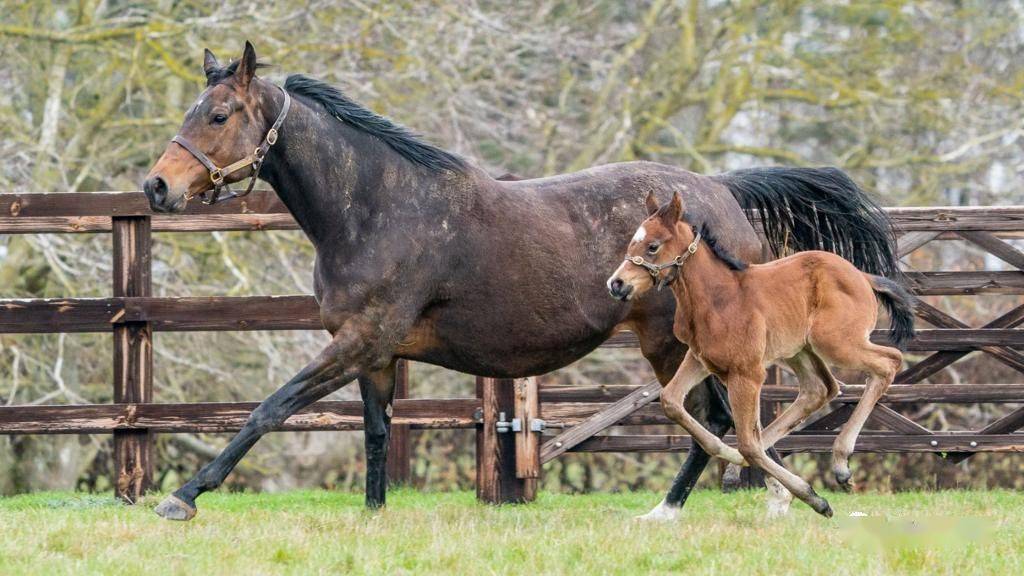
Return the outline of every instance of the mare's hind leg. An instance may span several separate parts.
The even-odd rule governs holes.
[[[823,375],[814,361],[813,352],[805,350],[785,361],[797,376],[799,389],[797,399],[790,405],[763,431],[762,439],[766,447],[773,446],[782,438],[786,436],[802,423],[806,418],[819,409],[838,394],[838,385],[826,367]]]
[[[817,512],[827,517],[832,517],[832,511],[827,501],[816,494],[808,483],[769,457],[762,442],[759,414],[759,398],[762,379],[731,376],[727,384],[740,452],[751,464],[759,467],[780,483],[790,492],[805,502]]]
[[[719,457],[736,464],[745,465],[743,458],[737,450],[725,444],[721,439],[710,432],[686,410],[685,403],[687,394],[709,374],[702,364],[692,353],[688,351],[676,374],[663,391],[661,397],[663,408],[668,416],[680,425],[712,456]]]
[[[845,489],[851,489],[852,485],[848,459],[854,450],[857,437],[881,396],[885,393],[902,364],[902,354],[895,348],[876,345],[866,340],[864,343],[852,349],[832,350],[830,355],[826,355],[835,365],[865,371],[870,374],[866,387],[851,416],[836,439],[833,448],[833,469],[837,482]]]
[[[365,504],[368,508],[375,509],[385,506],[387,485],[386,464],[391,421],[391,408],[394,395],[396,370],[394,361],[387,368],[358,378],[364,408],[364,441],[367,463]]]

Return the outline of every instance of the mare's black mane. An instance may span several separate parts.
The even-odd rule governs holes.
[[[420,136],[403,126],[366,108],[348,97],[337,88],[319,80],[300,74],[288,76],[283,88],[293,94],[305,97],[321,105],[332,116],[358,130],[376,137],[401,156],[413,163],[436,171],[446,170],[461,171],[466,167],[465,161],[457,155],[423,141]],[[227,80],[236,73],[240,61],[235,60],[227,65],[210,71],[207,75],[207,86],[213,86]],[[257,64],[257,69],[266,67],[266,64]]]

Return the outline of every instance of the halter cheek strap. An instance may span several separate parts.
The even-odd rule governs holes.
[[[659,291],[671,281],[667,276],[662,278],[660,274],[663,270],[670,268],[679,268],[684,264],[687,259],[695,253],[701,240],[702,236],[699,232],[695,238],[683,253],[677,256],[672,260],[662,264],[658,264],[647,261],[641,256],[626,257],[625,260],[630,262],[647,270],[652,277]]]
[[[187,151],[208,170],[213,188],[197,193],[188,195],[185,200],[190,200],[197,195],[201,195],[203,203],[209,205],[221,201],[233,198],[246,196],[253,190],[265,157],[270,148],[276,143],[279,131],[290,109],[291,99],[289,93],[280,87],[284,97],[282,109],[261,143],[251,154],[225,167],[219,167],[205,154],[180,134],[173,137],[171,141],[179,145]],[[231,190],[225,178],[236,172],[250,166],[252,170],[249,183],[244,193],[237,193]],[[221,197],[221,190],[226,190],[229,194]]]

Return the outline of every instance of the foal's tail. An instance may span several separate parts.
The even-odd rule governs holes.
[[[863,272],[894,278],[902,277],[897,264],[895,235],[890,222],[883,210],[841,170],[833,167],[807,168],[768,167],[733,171],[712,177],[727,187],[743,208],[760,212],[761,226],[775,257],[806,250],[823,250],[835,253],[850,261]]]
[[[898,282],[876,275],[867,275],[873,289],[881,303],[887,308],[891,321],[890,338],[896,347],[903,351],[906,342],[913,338],[915,333],[914,324],[914,310],[916,302],[915,297]]]

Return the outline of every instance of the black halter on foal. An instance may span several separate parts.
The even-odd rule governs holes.
[[[685,252],[677,256],[672,260],[662,264],[658,264],[647,261],[641,256],[626,257],[625,259],[633,264],[641,267],[647,270],[652,277],[658,291],[675,279],[668,276],[663,278],[659,276],[662,271],[669,268],[680,268],[690,256],[694,254],[703,235],[699,231],[693,241],[687,248]]]
[[[259,146],[255,149],[253,153],[223,168],[216,166],[208,156],[193,145],[181,135],[175,135],[171,141],[181,146],[200,162],[208,171],[213,188],[199,193],[204,204],[211,205],[222,200],[246,196],[253,190],[266,154],[278,139],[278,132],[286,117],[290,108],[291,98],[287,91],[280,87],[284,97],[284,102],[281,111]],[[252,167],[250,181],[245,191],[241,194],[234,192],[224,180],[228,176],[248,166]],[[222,190],[227,190],[230,195],[220,196]],[[196,194],[186,196],[186,200],[191,200]]]

